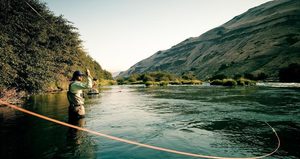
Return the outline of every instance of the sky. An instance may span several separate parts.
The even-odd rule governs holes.
[[[56,15],[63,15],[67,20],[71,21],[78,30],[81,40],[83,40],[83,46],[90,56],[96,60],[103,68],[111,72],[125,71],[138,62],[149,57],[160,50],[166,50],[190,37],[197,37],[206,32],[225,23],[234,17],[245,12],[249,9],[271,0],[40,0],[46,3],[49,9]]]

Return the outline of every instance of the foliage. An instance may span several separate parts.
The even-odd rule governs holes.
[[[145,84],[146,86],[155,85],[166,86],[170,84],[172,85],[191,84],[193,85],[202,84],[202,81],[196,79],[195,75],[191,73],[186,73],[179,77],[177,75],[166,72],[148,72],[150,73],[138,74],[133,74],[127,78],[123,77],[119,77],[117,80],[118,84]]]
[[[48,90],[50,86],[56,83],[66,83],[72,75],[73,71],[78,70],[82,71],[86,68],[89,68],[93,76],[99,79],[113,79],[110,73],[102,69],[100,65],[87,54],[82,47],[82,42],[79,38],[79,34],[74,26],[62,16],[55,16],[45,5],[36,0],[18,1],[20,0],[5,0],[1,2],[0,9],[0,70],[1,74],[0,79],[0,86],[8,88],[13,88],[13,87],[30,92],[35,92]],[[40,15],[37,14],[27,3],[31,5]]]
[[[223,82],[223,86],[236,86],[237,84],[237,82],[233,79],[224,79]]]
[[[212,81],[211,80],[210,85],[223,85],[223,81],[219,79],[217,79]]]
[[[160,86],[166,86],[170,83],[167,81],[161,81],[160,84]]]
[[[236,80],[232,79],[224,79],[222,80],[218,79],[211,81],[211,83],[209,84],[214,85],[230,86],[238,86],[236,85],[243,86],[252,86],[256,84],[256,82],[255,81],[243,78],[241,78]]]
[[[287,67],[281,68],[279,72],[279,78],[281,82],[300,82],[300,64],[294,63],[291,64]]]
[[[252,86],[256,85],[256,81],[251,80],[243,78],[241,78],[237,80],[237,84],[241,86]]]
[[[148,74],[143,74],[139,76],[139,79],[143,81],[143,82],[154,81],[156,80],[150,75]]]

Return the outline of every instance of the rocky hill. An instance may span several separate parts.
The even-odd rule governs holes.
[[[66,89],[74,70],[84,70],[89,67],[93,76],[99,79],[111,79],[112,77],[110,73],[102,69],[100,65],[87,54],[82,47],[82,43],[79,37],[79,34],[71,22],[61,16],[55,16],[45,5],[36,0],[0,0],[0,74],[0,89],[12,89],[23,90],[30,92],[49,91],[59,89]]]
[[[139,62],[126,71],[121,73],[120,76],[128,76],[134,73],[142,73],[156,71],[166,71],[178,74],[187,72],[191,72],[201,79],[206,79],[215,75],[220,74],[231,76],[248,73],[253,74],[257,74],[262,73],[266,74],[270,77],[277,78],[278,74],[280,68],[285,67],[292,63],[300,62],[300,0],[274,0],[248,10],[248,11],[234,18],[226,23],[203,34],[198,37],[189,38],[167,50],[159,51],[150,57]]]

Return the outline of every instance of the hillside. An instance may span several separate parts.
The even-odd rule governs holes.
[[[24,1],[16,0],[1,0],[0,9],[0,88],[15,88],[19,90],[24,90],[28,92],[32,92],[49,91],[59,89],[66,89],[68,86],[68,81],[71,77],[74,70],[84,70],[89,67],[93,76],[99,79],[111,79],[112,77],[110,73],[102,69],[100,65],[90,57],[82,47],[82,42],[76,29],[71,22],[61,16],[55,16],[45,5],[36,0],[28,0]]]
[[[158,71],[166,71],[178,74],[187,72],[191,72],[201,79],[206,79],[218,74],[223,74],[229,76],[248,73],[249,74],[256,74],[263,73],[274,79],[278,79],[278,73],[280,68],[285,67],[292,63],[300,62],[300,0],[277,0],[268,2],[257,7],[253,8],[222,25],[207,32],[197,37],[189,38],[167,50],[159,51],[150,57],[139,62],[126,71],[121,73],[120,76],[128,76],[134,73],[140,73]]]

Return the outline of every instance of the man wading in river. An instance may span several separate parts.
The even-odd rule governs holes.
[[[86,73],[87,79],[87,83],[83,83],[83,78],[84,74],[83,74],[79,71],[75,71],[71,80],[71,82],[69,85],[69,90],[67,93],[67,97],[70,104],[69,109],[69,118],[79,118],[77,119],[84,117],[85,113],[85,110],[83,104],[84,104],[83,91],[84,89],[88,89],[92,88],[92,78],[89,70],[87,68]]]

